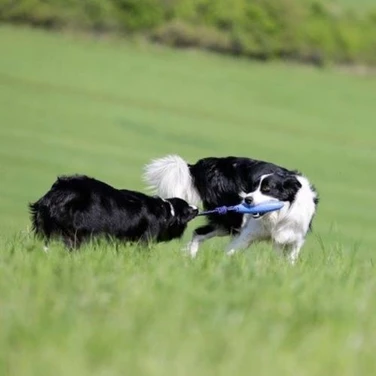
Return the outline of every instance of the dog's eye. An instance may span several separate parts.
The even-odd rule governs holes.
[[[266,193],[269,192],[270,192],[270,187],[266,186],[264,187],[263,187],[262,191]]]

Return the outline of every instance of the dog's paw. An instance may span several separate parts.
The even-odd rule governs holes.
[[[198,248],[193,245],[195,244],[189,243],[188,244],[181,248],[181,251],[191,258],[195,258],[197,254],[198,249],[195,248]]]
[[[232,256],[237,252],[233,249],[229,249],[231,250],[226,251],[226,255],[228,256]]]

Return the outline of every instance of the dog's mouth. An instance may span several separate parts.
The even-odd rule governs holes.
[[[191,215],[191,219],[193,219],[199,214],[199,210],[198,209],[194,209]]]
[[[265,215],[267,213],[254,213],[253,215],[252,213],[252,218],[254,219],[258,219]]]

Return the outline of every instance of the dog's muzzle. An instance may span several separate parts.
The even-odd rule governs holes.
[[[254,201],[253,197],[249,196],[244,198],[244,203],[247,205],[254,205]],[[264,215],[260,213],[253,213],[255,214],[251,214],[252,218],[257,219],[261,218]]]

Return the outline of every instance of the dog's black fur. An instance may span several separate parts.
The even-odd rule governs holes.
[[[219,206],[233,206],[241,203],[242,199],[239,192],[251,192],[256,189],[260,181],[261,176],[267,174],[275,174],[272,179],[277,180],[282,184],[278,193],[282,195],[279,199],[292,201],[300,187],[300,182],[294,177],[301,174],[297,171],[289,170],[283,167],[268,162],[247,158],[228,156],[230,157],[211,157],[200,159],[194,164],[188,164],[189,169],[193,182],[195,188],[198,192],[205,210],[211,210]],[[243,219],[243,215],[235,212],[230,212],[224,216],[213,214],[208,216],[208,224],[198,228],[194,231],[198,235],[205,235],[217,229],[221,229],[230,234],[234,234],[238,233],[241,227]],[[315,204],[319,203],[317,198]]]
[[[34,233],[47,240],[54,237],[62,238],[64,242],[70,249],[79,247],[83,241],[96,237],[103,236],[127,242],[138,242],[143,243],[168,241],[181,237],[186,229],[188,222],[198,214],[197,208],[191,206],[184,200],[177,198],[164,199],[157,197],[152,197],[139,192],[115,188],[105,183],[83,175],[59,177],[46,194],[36,202],[29,205]]]

